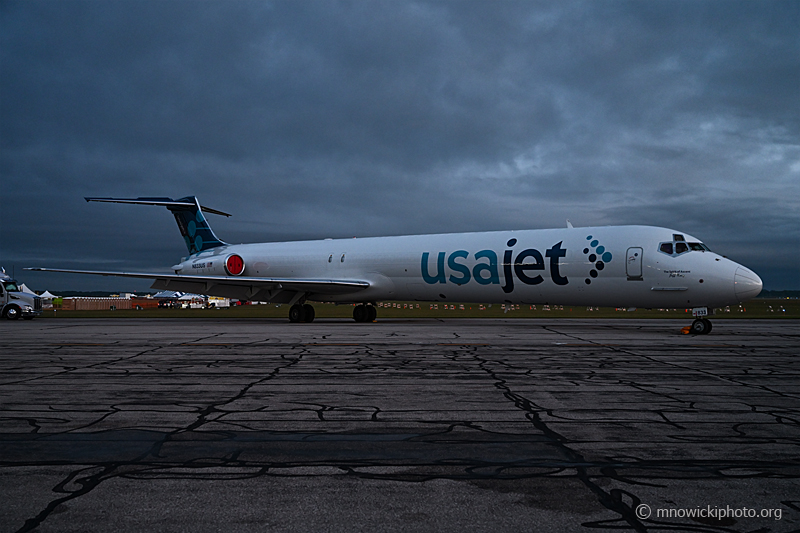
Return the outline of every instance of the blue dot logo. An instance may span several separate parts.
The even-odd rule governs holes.
[[[591,241],[590,244],[591,248],[584,248],[583,252],[587,257],[588,262],[592,265],[587,278],[585,278],[585,284],[590,285],[593,279],[595,279],[599,276],[599,272],[604,270],[607,263],[611,262],[613,255],[596,239],[591,235],[586,237],[586,241]]]

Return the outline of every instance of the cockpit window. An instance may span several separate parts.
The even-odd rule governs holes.
[[[687,243],[682,235],[674,234],[672,242],[665,242],[659,243],[659,252],[672,256],[680,255],[692,251],[711,251],[708,247],[702,243],[696,242]]]

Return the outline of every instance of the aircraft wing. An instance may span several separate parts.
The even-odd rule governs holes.
[[[172,290],[230,297],[248,300],[281,301],[299,292],[321,295],[332,295],[354,293],[367,288],[371,285],[368,281],[290,278],[268,278],[217,276],[204,276],[148,273],[59,269],[45,268],[25,268],[24,270],[83,274],[150,279],[155,280],[151,288],[163,290]],[[280,293],[281,297],[276,298]]]

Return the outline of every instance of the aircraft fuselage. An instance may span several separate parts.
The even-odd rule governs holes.
[[[383,300],[402,300],[660,308],[724,307],[753,297],[761,291],[761,280],[750,270],[707,249],[697,238],[670,229],[646,226],[611,226],[599,227],[444,234],[229,245],[216,247],[187,257],[172,268],[180,275],[244,277],[249,278],[292,278],[362,280],[370,284],[366,289],[337,294],[309,293],[308,300],[330,302],[371,302]],[[249,291],[240,285],[216,285],[205,290],[196,283],[170,281],[168,286],[157,281],[153,288],[193,291],[212,295],[286,303],[294,297],[292,291]],[[241,258],[244,268],[234,276],[226,269],[226,260],[235,255]]]

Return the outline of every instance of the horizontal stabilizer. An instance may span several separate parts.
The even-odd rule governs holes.
[[[196,197],[190,196],[175,200],[167,197],[110,198],[85,197],[85,201],[164,206],[173,214],[190,255],[228,244],[216,236],[204,216],[204,212],[212,213],[229,217],[231,214],[201,206]]]
[[[152,205],[168,207],[194,207],[196,202],[183,200],[175,200],[165,197],[149,197],[127,198],[113,198],[85,197],[86,202],[99,202],[118,203],[131,204]],[[205,212],[230,217],[230,214],[204,206],[200,206],[204,213]]]

